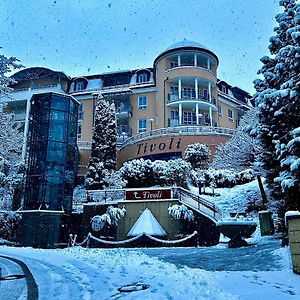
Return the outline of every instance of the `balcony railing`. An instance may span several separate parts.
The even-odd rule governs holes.
[[[132,111],[133,109],[132,105],[123,105],[125,106],[120,106],[116,107],[116,114],[121,115],[119,114],[125,115],[129,117],[133,116],[132,115]]]
[[[179,125],[179,118],[173,118],[175,119],[169,118],[168,121],[168,125],[169,127],[186,126],[209,126],[211,122],[211,119],[209,118],[204,117],[200,119],[199,118],[199,123],[198,125],[196,120],[192,120],[191,122],[187,123],[183,120],[183,124],[181,125]],[[213,123],[216,128],[217,124],[213,119]]]
[[[206,95],[199,95],[197,99],[196,97],[197,96],[192,93],[190,94],[183,92],[181,94],[181,99],[179,99],[179,94],[168,94],[168,102],[170,103],[178,101],[184,101],[197,100],[202,101],[216,105],[216,99],[213,97],[212,97],[210,102],[209,95],[205,96]]]
[[[187,126],[183,125],[183,126],[163,128],[145,132],[131,137],[127,139],[120,145],[120,149],[121,149],[127,146],[143,140],[158,137],[165,136],[182,135],[180,134],[189,135],[219,135],[232,136],[236,130],[225,128],[220,127],[202,126]]]

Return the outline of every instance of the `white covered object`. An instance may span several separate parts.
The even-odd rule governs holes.
[[[300,216],[300,212],[298,211],[287,211],[285,214],[285,224],[287,227],[287,222],[289,217],[298,216]]]
[[[153,236],[162,236],[167,235],[165,231],[156,219],[148,208],[146,208],[137,220],[128,233],[127,236],[137,236],[144,233]]]

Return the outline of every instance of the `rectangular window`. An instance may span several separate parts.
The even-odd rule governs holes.
[[[225,85],[222,85],[221,87],[221,91],[226,94],[227,94],[227,89]]]
[[[83,124],[79,123],[77,129],[77,138],[81,138],[82,132],[82,125]]]
[[[146,119],[141,119],[139,120],[138,121],[138,133],[141,133],[147,131],[147,123]]]
[[[229,121],[233,122],[234,120],[233,115],[233,111],[230,109],[228,109],[228,117]]]
[[[81,103],[78,110],[78,120],[83,120],[83,113],[84,115],[83,110],[83,104]]]
[[[146,109],[147,107],[147,96],[139,96],[138,99],[138,103],[139,109]]]
[[[196,120],[196,113],[194,112],[183,112],[183,124],[186,125],[195,125],[197,123]]]
[[[138,83],[144,83],[148,81],[147,76],[147,74],[145,73],[140,73],[138,76]]]
[[[209,113],[204,113],[204,124],[206,125],[210,125],[210,120]]]
[[[222,115],[222,106],[220,105],[218,105],[218,114],[221,115]]]
[[[186,87],[182,89],[182,95],[183,99],[194,99],[195,97],[195,90],[194,88]]]
[[[205,89],[203,91],[203,98],[207,100],[209,98],[208,95],[208,91],[209,90]]]

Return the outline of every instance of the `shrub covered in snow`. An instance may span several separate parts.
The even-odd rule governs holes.
[[[126,182],[126,187],[148,187],[156,185],[171,185],[186,186],[188,177],[190,176],[191,166],[189,163],[181,159],[172,160],[168,161],[155,161],[140,159],[136,159],[125,163],[119,170],[120,177]]]
[[[0,239],[8,240],[9,241],[14,242],[18,242],[20,237],[21,221],[21,217],[17,213],[10,211],[0,211]]]
[[[117,226],[120,219],[125,216],[126,212],[126,209],[124,208],[121,209],[116,207],[110,206],[109,206],[106,212],[102,215],[101,216],[97,215],[93,217],[91,221],[93,230],[98,231],[100,231],[103,227],[108,226]]]
[[[210,157],[211,153],[210,149],[204,144],[199,143],[195,143],[187,146],[187,147],[184,154],[184,159],[191,164],[194,169],[199,168],[206,168],[208,164],[208,161]]]
[[[192,180],[194,185],[196,186],[200,180],[205,187],[222,188],[228,188],[232,187],[236,185],[244,184],[253,181],[255,178],[255,174],[253,170],[249,169],[240,172],[236,172],[232,170],[222,169],[211,169],[207,170],[201,170],[197,172],[193,172]]]
[[[188,209],[184,204],[180,205],[176,204],[174,205],[169,207],[168,209],[169,215],[173,218],[177,220],[181,219],[184,220],[191,222],[195,221],[194,220],[194,215],[193,211]]]

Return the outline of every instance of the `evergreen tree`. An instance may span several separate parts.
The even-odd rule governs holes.
[[[9,210],[13,207],[13,200],[20,196],[22,188],[24,168],[21,157],[23,138],[23,134],[21,131],[20,124],[14,123],[13,114],[5,112],[6,103],[4,103],[2,97],[9,95],[11,89],[9,85],[16,82],[10,77],[8,77],[8,73],[15,69],[23,67],[20,65],[15,57],[8,58],[3,55],[0,55],[0,209]]]
[[[300,166],[299,159],[300,155],[299,150],[300,104],[299,91],[300,93],[300,7],[296,0],[281,0],[280,5],[284,9],[283,13],[276,15],[276,19],[278,26],[274,29],[275,35],[271,37],[269,48],[272,57],[264,57],[260,60],[264,65],[258,73],[262,75],[263,79],[258,79],[254,81],[257,92],[255,96],[259,111],[258,140],[263,148],[263,152],[261,156],[261,163],[266,172],[267,183],[271,189],[275,198],[284,198],[281,208],[281,212],[288,209],[300,209],[299,192],[300,188],[299,181]]]
[[[85,184],[88,189],[103,189],[109,185],[109,176],[115,168],[116,162],[116,125],[115,108],[114,104],[103,99],[103,97],[99,97],[96,106],[94,127],[90,160],[88,170],[86,177]]]
[[[8,58],[4,55],[0,55],[0,101],[3,95],[5,95],[9,94],[10,90],[11,90],[9,86],[11,84],[15,82],[12,78],[6,75],[14,69],[17,69],[22,67],[22,65],[18,63],[19,61],[17,58],[13,57]],[[2,48],[0,45],[0,49]]]

